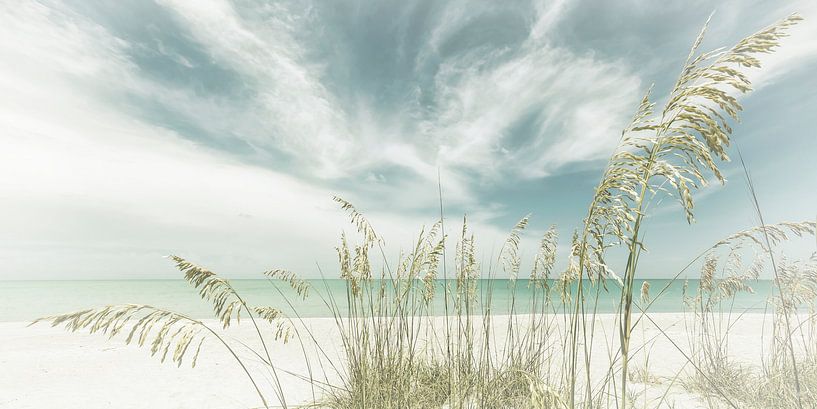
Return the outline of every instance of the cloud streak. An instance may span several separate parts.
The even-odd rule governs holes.
[[[108,277],[165,277],[170,269],[159,256],[178,251],[212,267],[244,274],[275,266],[313,272],[313,262],[332,265],[334,240],[346,221],[328,199],[338,193],[363,208],[393,245],[405,247],[420,225],[433,223],[438,211],[437,180],[441,178],[448,215],[467,213],[485,248],[500,244],[507,229],[540,197],[503,198],[497,186],[538,183],[606,157],[645,87],[647,72],[634,60],[573,46],[562,38],[564,26],[573,22],[577,6],[567,2],[537,2],[513,6],[494,3],[451,2],[370,7],[301,2],[190,2],[163,0],[157,3],[124,3],[111,10],[95,3],[33,2],[0,5],[0,142],[0,193],[2,201],[0,244],[1,278]],[[783,79],[796,61],[811,61],[817,52],[808,40],[813,24],[795,36],[792,50],[770,60],[771,73],[758,84]],[[139,25],[127,20],[138,15]]]
[[[481,22],[480,18],[495,11],[495,7],[470,7],[462,3],[450,3],[436,22],[427,43],[418,53],[421,66],[431,59],[436,62],[419,70],[435,72],[432,83],[420,86],[418,97],[433,95],[429,105],[408,96],[395,113],[381,110],[373,101],[332,93],[323,82],[334,66],[309,57],[316,40],[296,34],[307,25],[320,23],[309,19],[306,9],[286,2],[269,11],[258,6],[240,14],[229,3],[216,1],[194,7],[184,2],[163,2],[216,61],[240,73],[256,87],[255,107],[240,115],[242,121],[231,124],[251,146],[264,150],[280,150],[318,178],[347,177],[397,165],[408,169],[427,182],[437,175],[427,168],[440,166],[488,177],[503,175],[535,177],[549,173],[568,163],[597,159],[606,151],[641,90],[640,80],[619,61],[603,61],[591,55],[576,55],[566,49],[550,46],[545,39],[549,26],[557,22],[561,5],[534,8],[537,17],[526,26],[527,38],[512,52],[505,48],[491,48],[489,43],[475,43],[451,56],[439,55],[439,49]],[[515,127],[528,120],[521,142],[509,143]],[[270,16],[260,23],[242,15]],[[349,107],[342,103],[351,99],[359,102]],[[458,184],[462,174],[450,175]],[[398,118],[387,122],[378,118]],[[594,126],[586,126],[590,117]]]

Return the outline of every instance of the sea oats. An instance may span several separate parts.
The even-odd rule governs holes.
[[[210,305],[225,329],[244,312],[256,330],[265,356],[245,344],[271,374],[278,400],[287,408],[283,391],[256,317],[272,325],[271,336],[286,343],[293,338],[300,343],[312,386],[325,387],[325,395],[312,406],[343,409],[368,407],[399,408],[553,407],[558,408],[632,407],[640,392],[626,386],[632,373],[646,383],[654,381],[645,369],[629,370],[631,334],[638,323],[632,321],[632,307],[644,308],[662,296],[663,290],[653,295],[648,280],[641,285],[641,303],[633,303],[636,270],[644,247],[642,226],[656,198],[677,198],[687,223],[694,222],[694,194],[711,180],[725,182],[717,163],[728,159],[727,150],[741,107],[737,97],[752,90],[746,69],[760,66],[759,54],[771,53],[799,17],[794,15],[737,43],[732,48],[701,52],[706,25],[695,40],[678,78],[659,110],[652,100],[652,87],[646,92],[609,159],[579,230],[573,233],[568,261],[551,290],[547,282],[556,265],[557,231],[552,225],[541,239],[531,270],[531,307],[524,316],[515,315],[515,284],[521,264],[520,240],[530,220],[527,215],[514,226],[495,260],[511,278],[510,312],[504,334],[495,329],[491,279],[497,265],[479,262],[476,241],[465,216],[455,249],[453,282],[443,282],[443,297],[434,298],[439,266],[447,278],[441,184],[440,219],[427,231],[423,228],[413,246],[390,265],[383,250],[384,242],[367,218],[347,200],[333,197],[361,237],[342,233],[337,249],[339,275],[347,284],[343,308],[329,293],[326,303],[338,328],[342,360],[332,361],[318,343],[304,347],[304,341],[317,341],[309,326],[299,327],[275,306],[248,306],[226,279],[177,256],[171,257],[187,280]],[[804,340],[800,354],[802,372],[786,360],[780,345],[795,338],[792,328],[775,323],[773,348],[760,376],[728,359],[729,314],[720,313],[740,293],[754,291],[750,285],[765,267],[760,257],[744,264],[738,250],[767,250],[792,236],[814,235],[815,222],[769,224],[737,233],[705,250],[699,285],[691,291],[686,280],[682,290],[683,302],[693,311],[693,324],[687,330],[692,350],[688,354],[656,326],[695,370],[687,383],[711,401],[720,400],[732,407],[792,407],[802,399],[810,405],[817,389],[817,346],[812,345],[817,333],[817,318],[813,315],[793,329]],[[190,353],[194,366],[205,340],[217,339],[243,368],[265,406],[267,401],[241,358],[222,337],[199,320],[146,305],[128,304],[91,309],[42,319],[74,331],[85,329],[114,336],[126,332],[125,342],[149,347],[152,355],[180,364]],[[781,294],[770,299],[775,314],[787,316],[817,306],[817,258],[806,262],[782,262],[776,285]],[[599,299],[608,291],[608,282],[621,286],[617,333],[606,340],[610,362],[601,378],[590,370],[600,355],[593,352]],[[287,270],[266,270],[267,278],[285,282],[303,299],[313,290],[308,283]],[[319,367],[336,369],[339,385],[328,385],[312,377],[311,346],[319,351]],[[622,268],[614,268],[620,258],[607,256],[612,248],[627,250]],[[727,258],[719,263],[718,252],[729,251]],[[561,300],[551,300],[551,291],[559,292]],[[654,323],[645,310],[641,317]]]
[[[333,196],[333,200],[341,205],[342,209],[348,212],[351,221],[357,228],[359,233],[363,235],[366,243],[372,245],[381,241],[373,228],[366,218],[349,202],[337,196]]]
[[[229,327],[233,317],[240,322],[240,312],[242,308],[246,306],[243,300],[238,295],[228,281],[219,277],[214,273],[204,268],[194,264],[180,257],[174,255],[169,257],[175,262],[177,268],[184,273],[184,278],[195,288],[199,291],[199,295],[204,299],[212,303],[215,315],[219,318],[224,328]]]
[[[297,295],[304,300],[308,297],[310,287],[309,283],[301,279],[294,273],[287,270],[276,269],[265,271],[263,274],[271,278],[277,279],[288,283],[291,288],[296,291]]]
[[[805,235],[815,235],[816,222],[808,221],[801,222],[783,222],[776,224],[758,226],[738,232],[716,243],[712,248],[727,246],[738,249],[744,246],[748,243],[756,245],[764,251],[768,251],[767,245],[765,240],[768,238],[770,244],[774,246],[789,239],[787,232],[796,236],[801,237]]]
[[[198,346],[193,356],[192,364],[194,367],[205,338],[203,331],[207,333],[207,328],[199,321],[180,314],[147,305],[135,304],[124,304],[120,305],[112,305],[70,313],[40,318],[31,323],[50,322],[52,327],[62,325],[71,332],[87,330],[91,333],[100,333],[112,338],[126,330],[127,336],[124,340],[126,344],[134,343],[141,347],[149,344],[151,356],[159,355],[161,362],[165,361],[172,347],[171,361],[180,366],[192,343],[198,340]]]
[[[550,276],[556,261],[556,254],[558,238],[558,233],[555,226],[551,225],[545,233],[540,242],[539,248],[534,260],[530,278],[531,285],[537,285],[541,287],[547,287]]]
[[[742,108],[733,93],[748,93],[752,86],[743,69],[760,66],[757,55],[774,51],[787,29],[802,18],[795,14],[742,40],[730,49],[698,52],[708,26],[708,21],[694,42],[680,75],[660,113],[653,117],[654,106],[649,99],[650,91],[645,95],[631,123],[623,132],[618,146],[611,158],[593,197],[585,222],[578,265],[580,280],[585,274],[590,278],[607,272],[606,265],[603,259],[606,248],[623,244],[627,246],[629,255],[625,271],[622,295],[621,344],[623,362],[621,404],[626,407],[626,380],[634,278],[639,255],[643,248],[640,231],[647,206],[658,193],[676,195],[688,221],[692,223],[694,203],[691,192],[707,184],[707,174],[712,174],[718,181],[725,181],[714,159],[728,160],[725,150],[732,132],[728,122],[738,120],[738,113]],[[579,285],[575,312],[579,311],[583,296]],[[571,361],[577,362],[576,351]]]
[[[521,262],[519,254],[519,247],[521,238],[521,234],[527,226],[529,221],[530,215],[527,215],[520,220],[513,228],[510,233],[500,252],[504,267],[506,274],[507,272],[513,281],[517,278]]]
[[[645,280],[642,284],[641,288],[640,293],[641,302],[644,304],[649,304],[651,299],[650,296],[650,284],[649,282]]]

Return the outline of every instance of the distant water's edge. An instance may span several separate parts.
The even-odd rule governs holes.
[[[0,281],[0,322],[27,321],[40,317],[106,305],[128,303],[147,304],[187,314],[197,318],[212,318],[211,306],[206,302],[200,299],[195,289],[183,280],[57,280],[51,281]],[[310,296],[303,301],[284,283],[275,281],[276,289],[271,281],[260,279],[239,279],[229,281],[248,303],[258,306],[270,306],[279,308],[286,312],[290,310],[281,292],[291,301],[301,317],[328,317],[332,314],[325,302],[332,298],[342,309],[346,299],[346,283],[342,280],[307,280],[311,286]],[[684,312],[683,280],[649,279],[651,296],[656,299],[650,307],[650,312]],[[484,295],[490,288],[492,311],[497,314],[508,313],[512,291],[509,279],[479,280],[479,294]],[[740,294],[735,300],[734,311],[754,310],[762,313],[773,286],[771,281],[761,280],[750,283],[755,294]],[[613,313],[620,297],[620,291],[616,283],[608,281],[606,290],[602,289],[599,295],[598,313]],[[527,312],[525,308],[532,299],[533,293],[526,280],[517,280],[515,288],[517,312]],[[444,313],[442,298],[445,281],[437,280],[437,294],[433,308],[435,315]],[[694,293],[699,280],[688,280],[688,291]],[[640,290],[643,280],[636,280],[635,290]],[[453,280],[448,280],[448,285],[454,285]],[[558,302],[558,293],[552,296]],[[658,296],[665,287],[663,294]]]

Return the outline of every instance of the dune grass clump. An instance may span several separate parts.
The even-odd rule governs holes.
[[[784,402],[803,407],[817,407],[817,336],[817,269],[817,251],[808,260],[799,262],[784,262],[779,265],[777,282],[779,292],[770,300],[774,311],[772,346],[756,385],[758,386],[753,397],[755,408],[768,407],[775,402]],[[795,354],[793,361],[786,358],[786,346]],[[815,234],[815,224],[811,224],[810,233]]]
[[[288,317],[279,306],[250,306],[225,278],[180,257],[170,257],[187,281],[212,308],[222,330],[190,317],[148,306],[125,304],[42,318],[72,331],[87,330],[110,335],[127,334],[125,342],[150,347],[151,353],[179,364],[190,353],[194,365],[204,342],[213,341],[225,348],[243,369],[265,407],[271,407],[257,378],[223,332],[242,319],[254,327],[260,349],[241,343],[269,373],[277,402],[287,408],[286,394],[264,334],[271,326],[274,341],[299,343],[309,372],[299,378],[321,388],[309,406],[336,408],[600,408],[671,407],[670,391],[677,382],[713,406],[740,407],[814,407],[817,352],[814,306],[817,295],[816,262],[775,262],[774,247],[792,235],[814,235],[816,226],[811,222],[766,225],[740,232],[714,245],[693,261],[704,258],[698,287],[686,291],[688,350],[677,344],[658,325],[659,335],[671,343],[688,364],[669,380],[650,373],[650,350],[655,338],[634,346],[633,334],[640,322],[654,322],[647,311],[667,290],[635,285],[650,205],[669,195],[679,201],[688,222],[693,222],[693,193],[713,179],[725,182],[717,162],[727,160],[733,123],[742,109],[736,96],[752,90],[745,70],[760,67],[759,55],[774,52],[787,29],[801,19],[795,14],[738,42],[734,47],[704,52],[700,50],[706,28],[698,35],[664,106],[658,110],[648,91],[622,135],[592,196],[585,219],[572,237],[566,269],[555,271],[558,234],[553,226],[543,234],[527,280],[520,279],[522,261],[519,246],[530,219],[527,215],[514,225],[496,258],[485,263],[464,217],[453,248],[448,247],[443,212],[429,230],[422,229],[410,250],[394,260],[386,258],[385,242],[362,212],[345,199],[333,198],[356,229],[351,235],[342,234],[337,249],[337,275],[346,283],[344,298],[337,299],[285,269],[264,271],[285,304],[293,306],[276,284],[290,286],[298,298],[321,297],[334,321],[340,340],[340,359],[333,361],[297,314]],[[731,306],[737,294],[754,291],[751,285],[767,267],[774,271],[776,294],[770,301],[774,323],[772,346],[761,370],[745,366],[729,355],[729,331],[740,312],[733,316]],[[612,290],[620,291],[612,334],[597,322],[600,298]],[[497,276],[508,277],[508,315],[499,317],[493,296]],[[327,385],[312,371],[316,368],[337,371],[337,384]],[[517,298],[518,285],[529,285],[530,299]],[[600,356],[609,364],[605,371],[592,370]],[[648,397],[648,388],[666,388],[660,397]],[[623,264],[610,256],[614,248],[624,253]],[[639,353],[645,357],[643,367],[633,363]],[[748,264],[743,261],[747,251],[754,257]],[[811,315],[804,318],[801,310],[811,308]]]
[[[753,378],[754,382],[745,386],[750,387],[747,402],[751,407],[758,408],[783,407],[797,407],[798,401],[797,392],[793,386],[795,382],[795,377],[791,366],[782,365],[770,368]],[[817,362],[812,356],[806,360],[798,360],[797,368],[798,374],[797,378],[800,385],[800,400],[805,408],[817,407]],[[745,394],[748,389],[744,389]]]
[[[366,218],[348,202],[336,198],[357,228],[362,242],[351,246],[347,234],[342,235],[338,253],[340,276],[347,280],[346,313],[333,307],[333,314],[340,330],[347,361],[346,370],[341,375],[345,387],[334,389],[319,405],[340,408],[379,406],[399,408],[406,407],[529,407],[534,402],[560,401],[557,395],[541,378],[547,353],[545,339],[548,325],[547,305],[532,305],[521,325],[511,319],[503,329],[492,326],[491,297],[492,287],[479,287],[482,268],[476,260],[476,244],[464,218],[456,250],[453,277],[441,282],[437,280],[445,249],[442,221],[435,223],[429,231],[421,231],[412,252],[401,256],[393,269],[385,262],[376,276],[369,256],[375,251],[381,252],[382,241]],[[513,279],[509,282],[514,285],[519,272],[519,240],[529,220],[526,216],[513,228],[497,262]],[[555,229],[549,229],[543,238],[532,275],[540,287],[545,282],[555,260],[556,242]],[[495,342],[497,333],[504,339],[502,346]]]
[[[772,332],[770,350],[763,358],[763,368],[755,368],[735,360],[729,354],[729,337],[732,326],[743,312],[733,310],[735,296],[742,292],[754,293],[750,283],[757,280],[771,246],[778,245],[794,236],[814,235],[817,226],[814,222],[784,223],[765,225],[739,232],[717,243],[708,250],[695,295],[685,295],[685,302],[693,315],[687,331],[697,367],[701,369],[684,382],[686,387],[722,404],[726,401],[739,403],[741,407],[761,408],[774,407],[817,407],[814,392],[815,335],[817,299],[817,252],[810,260],[796,263],[784,262],[779,264],[773,294],[769,295],[768,306],[772,311]],[[716,251],[726,249],[726,263],[719,269]],[[748,267],[742,260],[747,251],[753,259]]]
[[[770,408],[810,408],[817,407],[817,364],[812,357],[797,359],[797,374],[787,358],[782,360],[780,365],[762,368],[726,361],[715,367],[709,368],[708,377],[693,376],[683,383],[687,389],[701,395],[713,408],[724,408],[733,407],[759,409]],[[794,386],[799,384],[799,389]]]
[[[682,206],[688,222],[692,222],[694,203],[692,194],[696,189],[707,185],[709,174],[722,183],[724,179],[715,160],[728,160],[727,150],[733,130],[728,122],[738,120],[738,113],[742,108],[734,94],[751,92],[751,84],[743,69],[760,66],[759,55],[772,52],[778,47],[780,39],[786,36],[786,30],[802,18],[793,15],[742,40],[732,47],[705,52],[699,50],[706,31],[706,25],[696,39],[665,105],[657,114],[649,92],[644,97],[631,122],[622,133],[620,141],[596,189],[582,229],[578,264],[578,280],[622,276],[623,285],[619,326],[620,357],[622,368],[620,379],[620,407],[627,407],[627,379],[634,310],[634,282],[640,255],[644,248],[641,229],[650,204],[659,196],[674,196]],[[571,333],[573,345],[577,345],[580,338],[594,338],[593,328],[588,330],[585,316],[584,295],[579,285],[575,303]],[[590,378],[589,357],[591,351],[572,348],[571,353],[570,372],[571,382],[570,388],[571,406],[576,406],[576,381],[580,366],[579,356],[584,354],[586,378]],[[605,260],[610,247],[625,247],[627,258],[622,274],[616,274]],[[585,395],[592,396],[593,390],[588,382]]]

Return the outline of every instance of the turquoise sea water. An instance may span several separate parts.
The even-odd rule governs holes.
[[[197,292],[182,280],[89,280],[85,281],[0,281],[0,321],[25,321],[44,316],[111,304],[131,303],[146,304],[169,309],[199,318],[208,318],[212,316],[209,304],[199,298]],[[313,288],[306,301],[298,299],[292,290],[283,283],[275,282],[278,287],[292,303],[302,317],[329,317],[331,312],[324,302],[332,298],[342,310],[346,299],[346,282],[341,280],[308,280]],[[253,305],[277,307],[285,311],[290,310],[281,294],[266,280],[231,280],[232,284],[247,302]],[[663,287],[670,286],[650,307],[651,312],[683,312],[682,291],[684,281],[650,279],[652,297],[656,297]],[[733,305],[735,311],[754,310],[760,312],[764,309],[772,287],[771,281],[758,281],[751,284],[756,294],[740,294]],[[509,312],[510,287],[508,279],[479,280],[480,295],[491,289],[493,311],[500,314]],[[620,291],[614,282],[607,285],[609,291],[602,291],[599,296],[598,312],[614,312],[620,296]],[[533,294],[526,280],[518,280],[516,284],[516,310],[524,312]],[[442,314],[442,292],[438,290],[434,311]],[[689,280],[689,289],[697,288],[697,280]],[[635,287],[637,292],[641,287],[641,280],[637,280]],[[441,280],[436,283],[441,289],[445,282]]]

